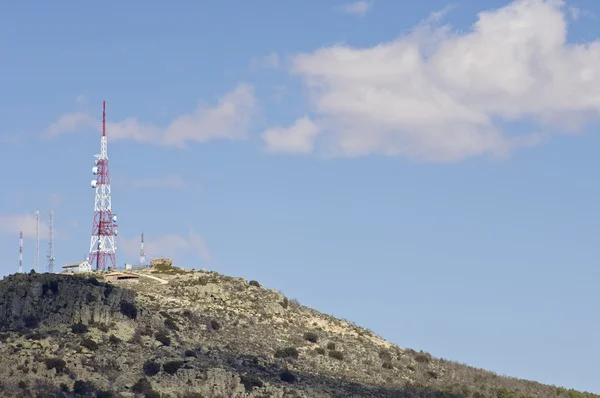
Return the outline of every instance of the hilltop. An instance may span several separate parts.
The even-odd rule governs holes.
[[[391,344],[365,328],[303,306],[275,290],[263,287],[260,283],[207,271],[190,271],[164,265],[135,271],[140,283],[105,281],[106,273],[66,275],[32,273],[11,275],[0,281],[0,387],[3,397],[258,397],[427,397],[519,398],[530,397],[600,398],[596,395],[506,377]]]

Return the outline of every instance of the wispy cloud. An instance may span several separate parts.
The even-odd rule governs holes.
[[[279,127],[272,128],[262,133],[261,136],[267,145],[267,151],[272,152],[292,153],[299,154],[308,153],[312,152],[314,145],[314,141],[317,135],[321,132],[321,128],[311,120],[308,116],[304,116],[296,121],[293,125],[287,128]]]
[[[233,90],[220,98],[217,104],[212,106],[202,102],[193,112],[176,117],[167,127],[162,127],[149,123],[144,124],[135,117],[130,117],[120,121],[114,122],[108,118],[107,123],[107,133],[112,141],[129,140],[157,145],[184,148],[189,142],[201,143],[218,139],[237,140],[246,138],[246,133],[255,115],[256,107],[256,101],[252,86],[242,83]],[[53,137],[58,135],[92,130],[99,131],[101,127],[101,121],[97,116],[82,112],[64,114],[43,133],[44,137]]]
[[[187,236],[175,234],[169,234],[158,236],[153,236],[149,234],[145,234],[144,239],[144,248],[147,258],[158,257],[177,257],[183,254],[190,254],[206,262],[212,262],[212,257],[205,240],[202,236],[190,228]],[[135,237],[130,239],[119,238],[118,243],[118,248],[123,251],[132,262],[139,257],[140,245],[140,237]],[[188,266],[186,263],[181,265]]]
[[[278,54],[275,52],[271,52],[271,53],[262,57],[256,57],[251,59],[250,66],[253,68],[264,68],[277,69],[280,65],[280,60]]]
[[[372,1],[361,0],[351,3],[345,4],[339,7],[339,10],[346,13],[361,16],[365,16],[367,12],[371,9],[373,5]]]
[[[4,236],[14,236],[18,238],[19,231],[23,231],[25,238],[35,238],[36,234],[36,218],[34,212],[21,214],[9,215],[0,216],[0,234]],[[45,214],[41,213],[40,216],[40,227],[39,231],[40,235],[40,239],[47,239],[49,236],[49,228],[47,223],[42,220]]]
[[[600,76],[597,72],[600,59],[600,41],[572,44],[567,42],[569,10],[560,1],[518,0],[498,9],[481,12],[470,30],[455,31],[448,25],[440,26],[439,21],[453,6],[433,14],[409,32],[390,41],[363,48],[340,45],[326,47],[291,57],[292,72],[301,78],[309,91],[312,131],[320,129],[318,145],[307,138],[314,135],[297,133],[297,122],[288,128],[276,128],[262,137],[268,148],[306,149],[330,156],[365,156],[370,155],[403,156],[422,161],[449,162],[482,155],[504,157],[516,148],[538,144],[553,134],[574,132],[585,123],[600,120]],[[533,129],[517,136],[504,130],[506,122],[534,121]]]

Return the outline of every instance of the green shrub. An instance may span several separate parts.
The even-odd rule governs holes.
[[[258,281],[254,280],[250,280],[249,283],[250,286],[261,287],[260,283]]]
[[[287,309],[289,305],[289,301],[287,297],[284,297],[282,301],[281,303],[280,301],[280,305],[285,309]]]
[[[329,342],[327,345],[327,349],[331,350],[335,350],[336,348],[336,346],[334,342]]]
[[[287,348],[282,348],[277,350],[275,353],[275,357],[280,358],[293,358],[297,359],[299,355],[298,350],[294,347],[285,347]]]
[[[108,341],[109,341],[110,344],[112,344],[116,345],[121,343],[122,341],[121,339],[117,337],[113,334],[111,334]]]
[[[217,331],[219,330],[221,326],[220,326],[219,322],[213,319],[212,321],[211,319],[210,325],[213,330]]]
[[[76,380],[74,383],[73,389],[73,393],[81,395],[84,395],[95,392],[95,387],[91,382],[87,381],[80,380]]]
[[[291,372],[289,370],[285,370],[280,373],[280,379],[285,382],[292,383],[294,383],[297,379],[295,375]]]
[[[29,329],[34,329],[38,327],[39,326],[39,322],[38,318],[34,315],[25,315],[23,318],[23,322],[25,327]]]
[[[386,369],[393,369],[393,366],[391,362],[383,362],[382,367]]]
[[[183,361],[177,360],[173,360],[175,361],[170,361],[163,364],[163,370],[167,373],[172,375],[176,373],[178,369],[182,367],[184,363]]]
[[[154,336],[156,340],[160,342],[164,345],[166,346],[170,346],[171,342],[170,338],[163,332],[161,331],[157,332],[156,332]]]
[[[27,387],[27,383],[24,381],[22,380],[18,382],[18,387],[22,389],[28,388]]]
[[[77,323],[73,324],[71,327],[72,332],[76,334],[81,334],[89,332],[88,331],[88,326],[80,322]]]
[[[151,385],[150,385],[149,381],[145,378],[140,378],[132,387],[132,391],[135,393],[142,394],[146,394],[150,391],[152,391]]]
[[[164,326],[171,330],[178,331],[180,330],[173,318],[168,318],[164,320]]]
[[[263,385],[262,381],[257,377],[255,376],[242,375],[241,377],[241,381],[245,388],[246,392],[251,392],[255,386],[256,387],[261,388]]]
[[[144,362],[143,367],[143,371],[146,376],[150,376],[150,377],[154,376],[159,373],[161,367],[159,363],[156,362],[151,360],[148,360]]]
[[[45,363],[47,370],[56,369],[56,372],[60,374],[64,372],[66,368],[66,363],[63,359],[59,358],[49,358],[45,360]]]
[[[109,391],[101,390],[96,393],[96,398],[115,398],[117,397],[114,392]]]
[[[99,347],[97,343],[93,340],[89,338],[88,338],[81,340],[81,346],[86,348],[90,350],[91,351],[96,351]]]
[[[414,357],[415,361],[422,363],[426,363],[430,362],[431,358],[431,355],[422,351],[420,352],[415,354]]]
[[[87,283],[92,285],[95,286],[100,286],[101,284],[96,278],[92,277],[88,278],[86,280]]]
[[[192,350],[186,350],[184,354],[185,357],[197,357],[197,355],[196,351]]]
[[[124,315],[131,319],[136,319],[137,317],[137,307],[132,303],[125,301],[121,301],[120,304],[120,312]]]
[[[344,358],[343,353],[339,351],[334,350],[330,350],[328,356],[329,354],[329,357],[339,360],[343,360]]]
[[[304,338],[308,341],[314,343],[315,343],[318,341],[318,337],[316,333],[312,332],[308,332],[304,334]]]
[[[315,350],[318,354],[323,355],[327,354],[325,349],[321,347],[317,347]]]

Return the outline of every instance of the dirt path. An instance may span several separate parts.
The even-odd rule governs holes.
[[[155,276],[148,275],[132,272],[131,272],[132,274],[137,275],[141,277],[146,277],[157,281],[161,284],[168,284],[168,281],[165,280],[157,277]]]

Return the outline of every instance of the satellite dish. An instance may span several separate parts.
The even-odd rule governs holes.
[[[91,182],[91,186],[92,188],[96,188],[97,184],[97,180],[92,180]]]
[[[92,173],[95,175],[99,174],[98,173],[98,167],[93,167],[92,169]]]
[[[114,235],[117,236],[118,234],[118,230],[114,230]]]
[[[99,162],[98,159],[95,159],[94,162],[95,165],[98,165]]]
[[[112,220],[113,222],[117,222],[117,215],[113,215]]]

